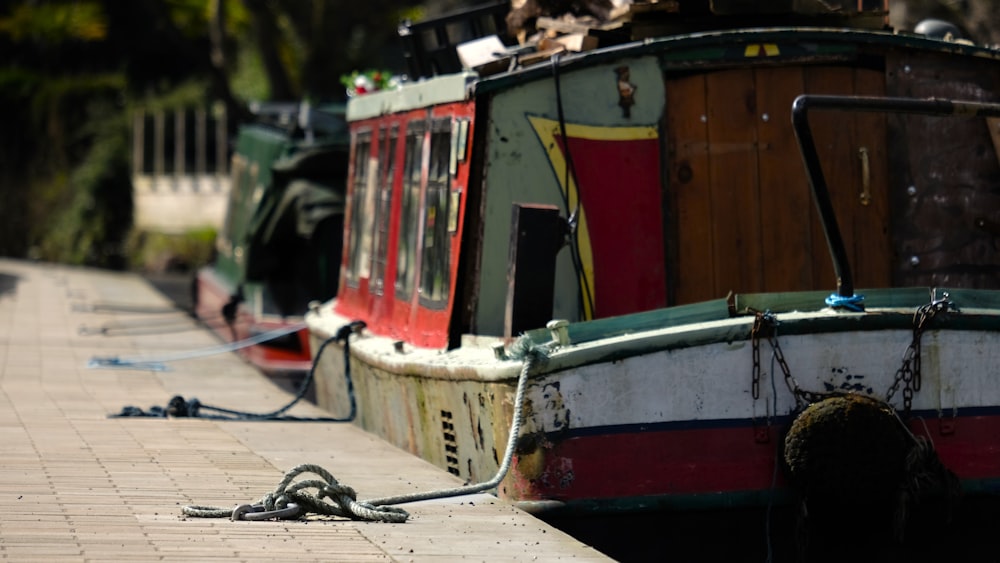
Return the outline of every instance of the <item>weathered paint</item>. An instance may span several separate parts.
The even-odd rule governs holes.
[[[356,351],[364,355],[354,355],[351,364],[351,376],[358,402],[356,423],[372,433],[445,469],[454,469],[461,478],[484,482],[492,478],[498,467],[497,459],[503,454],[513,411],[514,387],[509,379],[494,381],[471,378],[451,379],[428,378],[421,373],[426,364],[396,352],[390,339],[366,335],[352,339],[352,354]],[[317,399],[321,407],[345,417],[348,411],[342,348],[332,344],[320,359],[316,372]],[[447,461],[442,412],[451,413],[450,421],[454,426],[457,467]],[[314,346],[318,346],[325,331],[318,327],[312,333]],[[386,347],[365,346],[377,341]],[[426,355],[414,352],[415,357],[426,359]],[[515,375],[518,364],[511,362]],[[462,372],[468,376],[476,370]],[[373,358],[364,352],[374,352]]]
[[[479,272],[479,301],[476,312],[476,331],[481,334],[503,334],[506,261],[509,249],[509,213],[513,202],[557,205],[568,215],[576,208],[576,188],[584,190],[582,214],[589,219],[580,229],[581,254],[597,243],[589,226],[600,212],[604,218],[601,227],[621,234],[634,207],[642,204],[651,221],[660,218],[659,155],[658,129],[663,114],[664,92],[662,77],[655,56],[606,63],[570,72],[563,71],[559,78],[565,124],[580,186],[566,186],[565,149],[558,131],[559,115],[553,77],[520,84],[493,95],[489,103],[491,124],[486,145],[483,247],[491,250],[483,255]],[[558,263],[553,317],[559,318],[579,318],[577,295],[579,283],[567,250],[562,250]],[[629,292],[609,299],[630,299],[640,290],[651,290],[648,304],[609,304],[605,316],[665,305],[665,281],[655,288],[655,267],[638,278],[632,287],[608,287],[603,294]],[[620,101],[616,69],[626,64],[635,90],[628,117],[624,116]],[[632,236],[629,247],[608,238],[609,231],[602,231],[605,243],[627,253],[629,248],[649,254],[653,262],[659,262],[655,244],[651,250],[644,243],[654,243],[658,235],[649,233],[640,247]],[[610,155],[633,149],[631,165],[624,165]],[[650,225],[642,220],[633,226],[661,230],[662,221]],[[615,275],[636,276],[630,267],[628,271],[617,270]],[[595,297],[599,314],[602,306],[600,297]],[[568,207],[562,198],[568,187]]]
[[[518,501],[617,502],[625,496],[640,503],[677,495],[717,495],[721,504],[733,502],[727,495],[771,488],[775,445],[797,404],[781,373],[775,373],[769,361],[763,364],[759,398],[750,395],[752,356],[748,334],[753,317],[738,317],[591,340],[555,349],[530,378],[516,464],[499,493]],[[455,417],[456,440],[462,461],[459,476],[475,480],[488,480],[499,466],[491,451],[505,444],[517,362],[489,362],[490,350],[465,348],[446,353],[396,353],[387,339],[362,334],[352,342],[354,376],[360,400],[359,425],[443,467],[440,412],[469,408],[469,418]],[[993,385],[1000,359],[1000,330],[976,331],[933,328],[923,338],[923,387],[914,395],[913,410],[924,419],[944,463],[962,478],[986,482],[1000,474],[1000,458],[991,437],[1000,424],[1000,387]],[[792,374],[803,390],[818,392],[857,392],[884,399],[912,336],[912,311],[871,309],[866,313],[804,312],[779,314],[779,341]],[[335,332],[335,323],[347,321],[325,310],[309,318],[314,335]],[[882,322],[892,317],[900,327],[860,332],[842,324],[841,317]],[[990,319],[994,327],[1000,326],[998,310],[952,313],[947,326],[959,325],[963,315]],[[631,354],[611,361],[596,361],[627,343],[644,340]],[[678,347],[652,348],[657,337],[698,343]],[[325,368],[318,371],[319,381],[343,376],[325,357]],[[483,403],[466,399],[478,393],[500,398]],[[767,441],[758,440],[755,428],[766,427]],[[493,426],[492,436],[478,435],[481,426]],[[700,331],[716,334],[712,342],[694,334]],[[929,431],[915,422],[912,430],[921,436]],[[423,405],[416,416],[407,416],[417,403]],[[770,357],[767,341],[763,341],[762,357]]]
[[[996,233],[977,226],[977,219],[993,222],[1000,221],[1000,199],[995,190],[982,188],[1000,183],[1000,170],[986,120],[977,118],[959,118],[945,119],[921,116],[891,116],[890,121],[899,143],[895,146],[892,183],[890,187],[891,201],[897,220],[893,221],[894,250],[897,258],[893,268],[899,283],[907,285],[930,284],[990,288],[996,287],[1000,249],[996,243]],[[954,57],[940,54],[919,57],[907,52],[894,52],[887,59],[887,90],[890,95],[920,98],[939,98],[991,102],[1000,101],[1000,78],[992,61],[976,60],[956,64]]]
[[[433,81],[419,81],[399,90],[385,90],[356,97],[348,107],[347,120],[352,121],[359,121],[383,115],[405,112],[430,106],[464,101],[468,99],[470,86],[479,75],[467,72],[443,76]]]

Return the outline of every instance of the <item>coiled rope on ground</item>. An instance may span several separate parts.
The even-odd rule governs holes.
[[[403,523],[409,516],[405,510],[392,506],[419,501],[454,497],[478,493],[497,487],[509,471],[523,419],[523,405],[527,380],[532,370],[545,356],[547,350],[540,346],[522,347],[523,365],[518,378],[514,402],[514,411],[504,456],[501,464],[493,478],[478,484],[357,501],[353,488],[341,486],[324,468],[310,464],[300,465],[288,471],[274,492],[264,496],[250,508],[251,513],[262,513],[258,519],[280,518],[285,519],[296,519],[311,513],[348,517],[352,519]],[[199,506],[184,506],[181,511],[186,515],[194,517],[244,519],[249,505],[241,505],[233,509]],[[317,473],[324,481],[311,480],[303,481],[289,487],[290,482],[304,472]],[[306,488],[320,489],[320,494],[310,495],[301,491]],[[297,505],[295,510],[287,510],[291,504]]]
[[[182,514],[193,517],[245,519],[247,514],[281,512],[295,504],[294,509],[283,514],[285,519],[297,519],[309,513],[350,518],[356,520],[377,521],[395,523],[405,522],[409,515],[405,510],[390,506],[377,507],[366,501],[357,501],[356,492],[350,487],[342,485],[327,471],[318,465],[302,464],[288,471],[273,492],[266,494],[251,507],[239,506],[234,509],[200,506],[182,506]],[[321,479],[307,479],[292,483],[295,479],[306,472],[318,475]],[[306,489],[317,489],[316,494],[310,493]]]

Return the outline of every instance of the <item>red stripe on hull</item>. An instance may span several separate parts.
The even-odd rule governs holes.
[[[633,433],[593,435],[572,437],[552,444],[545,454],[544,470],[538,478],[519,482],[518,500],[551,499],[563,501],[602,498],[613,498],[748,490],[770,485],[777,446],[777,430],[770,428],[770,442],[756,443],[753,429],[748,427],[718,429],[651,431]]]
[[[652,431],[576,436],[543,445],[544,459],[541,472],[531,476],[531,463],[519,458],[515,464],[515,500],[548,500],[571,501],[678,495],[697,495],[770,490],[772,486],[775,462],[784,427],[768,427],[768,442],[757,442],[755,430],[748,426],[737,427]],[[951,434],[941,434],[938,420],[928,420],[927,428],[943,463],[963,480],[1000,479],[1000,416],[964,416],[953,420]],[[914,435],[927,435],[924,425],[919,420],[911,424]],[[783,488],[787,484],[779,470],[776,486]]]
[[[962,479],[997,479],[1000,475],[1000,415],[992,416],[962,416],[955,418],[946,417],[938,419],[926,418],[926,428],[921,421],[910,422],[911,429],[917,436],[927,436],[931,438],[942,462]]]

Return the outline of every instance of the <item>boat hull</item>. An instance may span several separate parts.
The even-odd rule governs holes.
[[[497,490],[500,496],[537,510],[618,511],[746,506],[791,498],[781,453],[785,434],[801,406],[764,344],[758,397],[752,391],[753,341],[749,336],[753,319],[744,317],[636,333],[556,348],[530,372],[512,469]],[[357,397],[357,425],[471,482],[489,481],[501,464],[513,416],[519,361],[493,359],[489,346],[448,351],[396,350],[390,340],[362,333],[351,342],[351,376]],[[931,330],[923,335],[922,388],[914,393],[909,428],[914,435],[931,440],[943,464],[961,479],[966,492],[1000,493],[1000,388],[992,381],[1000,361],[1000,335],[992,330]],[[914,332],[906,327],[913,315],[899,311],[850,317],[831,313],[798,314],[781,321],[791,331],[779,339],[787,362],[803,392],[856,393],[885,400]],[[317,371],[317,401],[335,413],[347,414],[343,349],[320,358]],[[314,348],[342,319],[330,312],[310,317]],[[893,402],[901,408],[902,391],[897,388]],[[858,327],[843,329],[847,318]]]
[[[254,313],[256,303],[243,301],[237,304],[232,323],[226,320],[223,310],[231,301],[235,290],[210,268],[204,268],[198,272],[195,281],[195,309],[197,317],[219,337],[227,342],[236,342],[266,332],[284,329],[303,322],[301,317],[281,317]],[[308,330],[304,328],[272,342],[241,348],[238,353],[263,372],[273,377],[300,377],[309,371],[312,364],[309,346]]]

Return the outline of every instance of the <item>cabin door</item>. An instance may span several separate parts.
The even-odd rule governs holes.
[[[667,79],[666,117],[669,209],[674,228],[667,233],[671,267],[671,302],[678,304],[724,297],[729,293],[774,292],[836,288],[836,279],[791,123],[791,105],[799,94],[884,95],[884,74],[876,70],[815,66],[724,70]],[[890,249],[887,211],[886,116],[878,114],[811,111],[810,121],[857,287],[887,287],[890,282]]]

